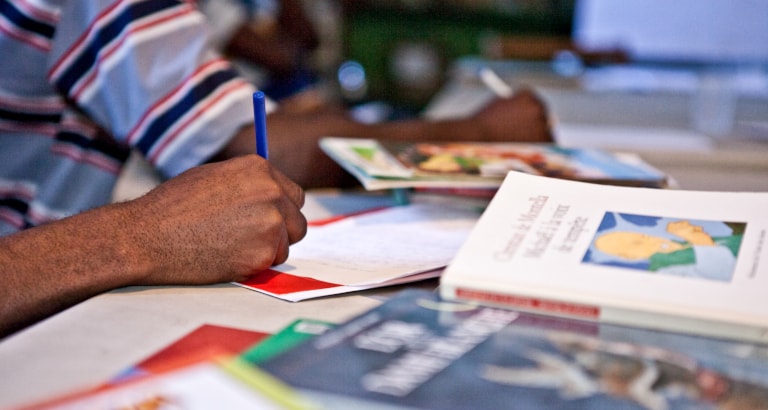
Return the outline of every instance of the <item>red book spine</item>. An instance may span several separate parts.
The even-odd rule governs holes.
[[[600,307],[594,306],[530,297],[500,293],[491,292],[460,288],[456,288],[456,297],[460,299],[474,301],[524,310],[555,315],[597,320],[600,316]]]

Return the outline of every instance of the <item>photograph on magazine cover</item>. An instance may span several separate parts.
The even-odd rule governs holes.
[[[410,289],[399,293],[378,307],[261,365],[264,369],[291,385],[319,397],[330,397],[423,409],[624,409],[628,410],[701,409],[751,409],[768,408],[768,346],[638,328],[603,324],[444,301],[434,292]]]

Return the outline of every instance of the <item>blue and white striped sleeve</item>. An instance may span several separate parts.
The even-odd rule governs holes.
[[[252,86],[236,74],[229,63],[211,50],[205,18],[197,9],[193,1],[172,0],[79,0],[65,2],[53,42],[48,78],[57,89],[110,132],[116,139],[140,150],[152,164],[166,176],[173,176],[205,161],[222,148],[239,129],[253,121],[251,103]]]

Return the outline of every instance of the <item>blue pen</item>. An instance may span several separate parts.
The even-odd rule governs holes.
[[[255,129],[256,151],[257,154],[265,159],[269,158],[268,157],[267,135],[266,118],[265,94],[261,91],[257,91],[253,93],[253,104]]]

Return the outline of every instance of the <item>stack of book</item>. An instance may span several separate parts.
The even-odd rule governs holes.
[[[217,408],[236,408],[239,402],[249,408],[498,409],[617,408],[628,409],[768,409],[768,281],[766,233],[768,229],[768,193],[703,192],[612,186],[510,172],[441,275],[438,291],[407,289],[383,301],[381,305],[339,325],[304,319],[272,335],[213,326],[192,333],[99,388],[29,408],[79,408],[96,403],[102,407],[124,403],[217,403]],[[209,334],[206,343],[191,342],[202,334]],[[228,356],[225,366],[210,357]]]

